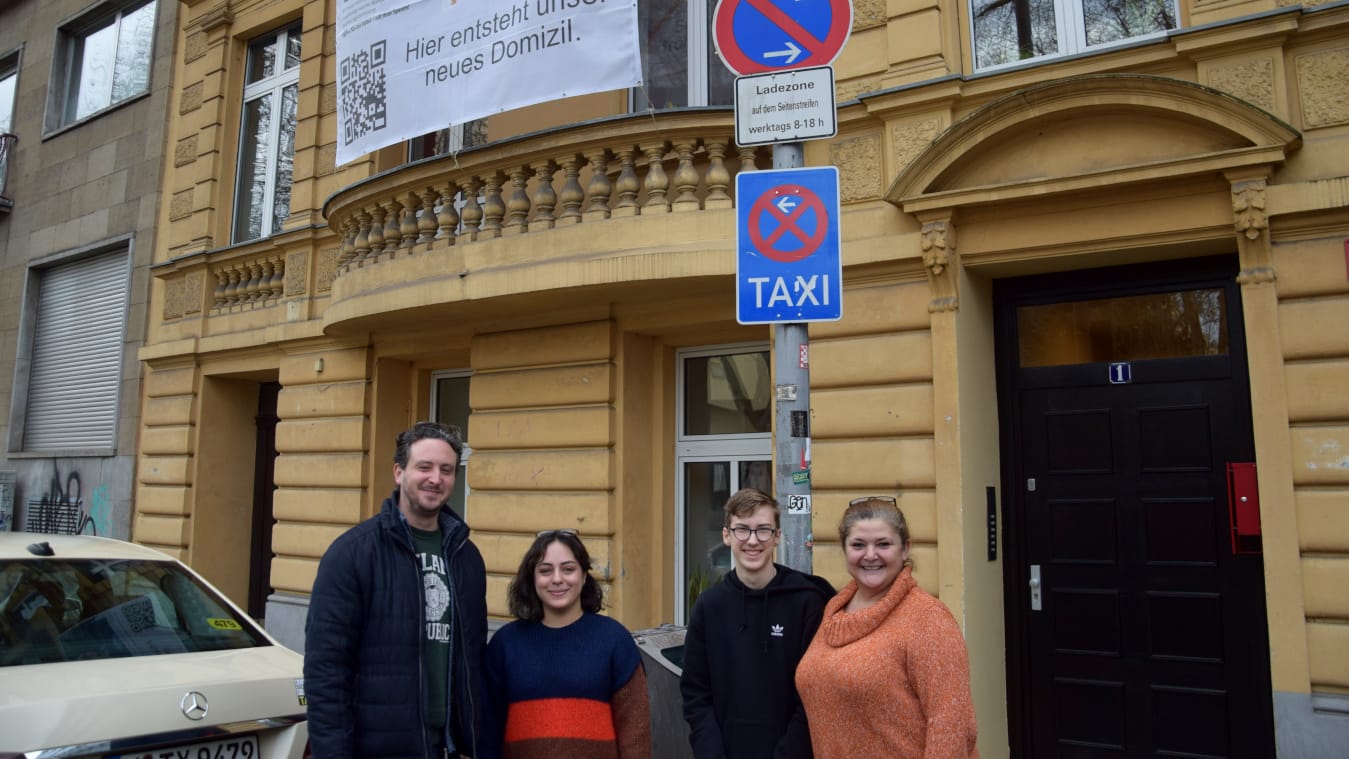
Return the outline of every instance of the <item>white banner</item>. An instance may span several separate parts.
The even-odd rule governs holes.
[[[341,165],[377,149],[470,120],[537,103],[571,96],[642,85],[637,0],[337,0],[336,49],[338,60],[338,131],[337,163]]]

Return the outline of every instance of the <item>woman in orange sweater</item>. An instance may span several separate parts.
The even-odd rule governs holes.
[[[864,753],[896,759],[965,759],[977,756],[975,715],[971,698],[968,656],[961,632],[952,614],[941,602],[917,586],[913,578],[908,527],[893,497],[874,496],[851,501],[838,527],[852,581],[826,605],[822,623],[796,671],[796,683],[809,723],[815,759],[840,759]]]

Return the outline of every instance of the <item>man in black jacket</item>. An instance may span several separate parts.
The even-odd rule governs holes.
[[[476,755],[480,716],[481,661],[486,638],[485,569],[481,553],[469,539],[469,527],[444,505],[452,492],[463,445],[457,428],[421,421],[398,437],[393,470],[397,488],[378,514],[342,534],[323,556],[315,579],[306,626],[305,676],[311,749],[318,759],[386,758],[419,759]]]
[[[825,579],[774,563],[773,556],[780,539],[780,513],[777,501],[761,491],[747,487],[734,494],[724,506],[723,542],[731,549],[736,566],[697,599],[686,634],[681,688],[685,718],[690,727],[690,741],[695,759],[810,759],[812,752],[806,716],[794,684],[795,669],[820,624],[824,607],[835,591]]]

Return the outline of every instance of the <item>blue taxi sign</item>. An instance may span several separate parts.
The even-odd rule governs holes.
[[[841,316],[842,287],[839,184],[836,166],[742,172],[736,175],[737,221],[737,258],[736,287],[737,321],[742,324],[763,324],[838,320]]]

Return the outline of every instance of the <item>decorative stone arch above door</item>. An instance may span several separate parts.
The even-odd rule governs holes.
[[[921,244],[933,292],[933,310],[955,309],[955,216],[963,209],[1110,191],[1174,180],[1223,179],[1230,185],[1234,230],[1241,252],[1243,272],[1268,272],[1268,231],[1263,199],[1266,180],[1301,143],[1300,133],[1266,112],[1218,90],[1173,78],[1131,74],[1099,74],[1059,79],[1016,91],[973,111],[943,132],[893,180],[884,199],[922,222]]]

